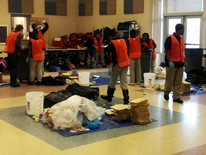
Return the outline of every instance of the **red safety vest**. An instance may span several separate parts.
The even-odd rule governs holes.
[[[30,39],[30,40],[32,44],[32,52],[33,60],[36,61],[43,61],[44,60],[43,47],[43,41],[41,39],[35,40],[34,39]]]
[[[45,48],[45,44],[42,32],[39,30],[38,31],[38,39],[41,39],[43,42],[43,48]]]
[[[142,43],[145,49],[146,48],[147,50],[154,47],[153,41],[154,43],[153,39],[149,39],[149,45],[145,42]],[[155,59],[156,59],[156,54],[154,49],[152,52],[152,58]]]
[[[99,48],[95,49],[95,52],[103,52],[104,50],[102,47],[103,42],[103,38],[101,37],[100,36],[100,41],[98,43],[96,36],[94,39],[94,45],[98,47]]]
[[[140,38],[138,37],[134,38],[128,38],[128,40],[130,45],[129,52],[129,57],[132,59],[140,58],[141,56],[141,45]]]
[[[111,41],[113,44],[116,50],[117,58],[118,65],[120,68],[125,67],[130,65],[130,63],[129,58],[127,52],[127,47],[126,43],[124,39],[120,39],[116,40],[113,40]]]
[[[21,32],[10,32],[8,36],[7,35],[6,43],[4,51],[8,53],[13,53],[15,49],[15,44],[16,40],[20,33]]]
[[[171,37],[171,52],[170,57],[171,61],[176,62],[182,61],[180,62],[185,62],[184,52],[185,48],[185,44],[182,36],[180,36],[180,43],[174,35],[169,36]]]

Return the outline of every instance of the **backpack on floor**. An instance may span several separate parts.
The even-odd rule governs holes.
[[[96,68],[97,63],[94,59],[94,57],[87,57],[86,60],[86,67],[89,68]]]

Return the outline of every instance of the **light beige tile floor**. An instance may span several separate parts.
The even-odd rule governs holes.
[[[182,113],[190,116],[185,121],[140,132],[130,134],[86,145],[62,151],[58,149],[30,134],[2,120],[0,120],[0,155],[38,155],[42,154],[47,155],[114,155],[161,155],[174,154],[180,152],[178,155],[184,154],[188,152],[186,150],[195,155],[199,154],[202,155],[206,154],[205,146],[202,150],[197,148],[206,145],[206,94],[184,97],[185,102],[182,104],[173,103],[171,99],[168,103],[164,101],[162,92],[152,91],[144,89],[138,86],[129,86],[130,99],[135,99],[141,97],[146,97],[151,105],[165,109],[169,109],[171,113],[174,111]],[[0,109],[21,106],[26,104],[25,96],[19,96],[15,97],[7,98],[2,97],[0,100]],[[122,97],[122,93],[120,88],[117,84],[116,88],[115,97]],[[100,92],[106,92],[108,86],[100,86]],[[97,69],[88,71],[95,72],[107,71],[106,69]],[[3,76],[4,79],[9,79],[9,76]],[[52,73],[54,77],[58,73]],[[44,75],[49,75],[51,73],[47,73]],[[0,96],[1,92],[2,88],[0,88]]]

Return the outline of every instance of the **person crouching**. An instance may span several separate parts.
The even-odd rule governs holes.
[[[44,49],[44,43],[42,39],[38,39],[35,34],[36,33],[31,32],[29,33],[30,41],[30,46],[29,50],[28,57],[26,60],[27,64],[30,60],[30,82],[29,80],[28,85],[33,85],[35,81],[35,71],[37,68],[37,82],[34,84],[39,85],[43,84],[42,83],[42,67],[44,60],[43,47]]]

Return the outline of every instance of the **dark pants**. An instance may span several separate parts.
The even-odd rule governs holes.
[[[88,51],[86,49],[85,54],[85,60],[88,56],[88,52],[90,53],[90,57],[93,57],[94,56],[93,51],[94,50],[90,50]]]
[[[18,54],[12,54],[8,53],[8,57],[10,66],[10,83],[12,84],[16,84],[17,83],[17,79],[18,67]]]

